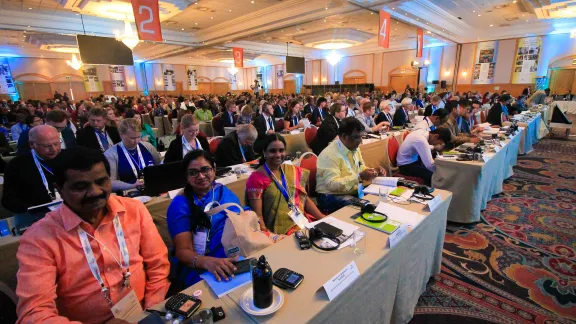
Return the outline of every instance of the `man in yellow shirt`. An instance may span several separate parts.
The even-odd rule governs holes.
[[[349,200],[351,196],[363,198],[363,188],[362,181],[370,181],[379,176],[386,176],[385,170],[380,166],[375,169],[369,168],[365,165],[360,151],[358,148],[362,141],[362,137],[366,131],[362,123],[357,119],[353,117],[342,118],[342,123],[338,129],[338,137],[327,146],[321,153],[318,158],[317,165],[317,181],[316,190],[318,193],[317,203],[321,211],[328,214],[349,204]]]

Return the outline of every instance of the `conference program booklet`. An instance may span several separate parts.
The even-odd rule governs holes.
[[[374,223],[364,220],[361,216],[360,218],[360,214],[356,214],[358,215],[353,216],[355,222],[360,224],[374,229],[388,234],[392,234],[393,233],[400,227],[401,223],[396,221],[390,220],[385,221],[385,222],[378,223]]]

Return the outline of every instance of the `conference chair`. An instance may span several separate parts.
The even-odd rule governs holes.
[[[233,116],[234,123],[236,126],[237,122],[238,119],[239,115],[239,114],[237,114]]]
[[[318,128],[314,127],[309,127],[305,129],[305,140],[307,145],[311,150],[311,144],[317,134]]]
[[[224,129],[223,124],[221,119],[221,115],[218,115],[214,116],[211,122],[214,133],[214,136],[224,136]]]
[[[275,120],[275,131],[278,132],[282,131],[284,128],[284,120],[282,119],[278,119],[280,120]]]
[[[221,136],[215,136],[210,140],[209,145],[210,153],[214,156],[215,156],[219,145],[222,140],[223,137]]]
[[[416,182],[419,184],[423,185],[426,183],[424,179],[418,177],[405,175],[400,173],[397,168],[397,156],[400,144],[394,136],[388,138],[388,153],[390,164],[394,169],[392,175],[394,177],[401,177],[407,180]]]
[[[402,141],[403,140],[408,136],[410,132],[408,131],[404,132],[404,133],[402,137]]]
[[[306,187],[307,192],[310,197],[317,197],[316,188],[317,160],[317,156],[312,152],[305,152],[300,158],[297,163],[300,167],[309,171],[309,180],[307,184],[307,189]]]
[[[486,121],[486,111],[481,111],[480,116],[481,123],[485,123]]]

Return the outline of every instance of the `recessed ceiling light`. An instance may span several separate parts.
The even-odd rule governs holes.
[[[180,29],[183,31],[186,29],[182,28]]]
[[[490,24],[490,27],[493,27],[493,24]]]
[[[326,18],[325,20],[324,18],[324,22],[327,22]]]
[[[27,9],[32,10],[32,8],[30,7]]]
[[[191,59],[193,57],[190,56],[189,58]]]
[[[475,13],[477,11],[474,10],[471,12]]]
[[[231,8],[230,10],[229,8],[229,12],[232,12]]]
[[[251,1],[252,4],[254,4],[254,1]]]
[[[443,29],[442,31],[444,32],[446,30]]]
[[[418,21],[419,21],[419,18],[415,19]]]
[[[195,23],[195,25],[198,25],[198,23]]]
[[[516,2],[518,1],[514,0],[513,3],[518,3]]]
[[[392,9],[393,10],[395,10],[394,6]]]
[[[476,15],[479,17],[482,15],[480,14]]]
[[[369,14],[373,15],[375,13],[372,12]]]
[[[526,20],[526,22],[529,22],[529,20]]]
[[[328,10],[328,7],[325,7],[325,10]]]
[[[210,19],[213,19],[213,17],[210,17]]]

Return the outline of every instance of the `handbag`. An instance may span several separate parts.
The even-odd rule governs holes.
[[[225,210],[227,217],[222,235],[221,242],[228,257],[239,255],[247,257],[275,243],[281,236],[267,232],[261,231],[258,222],[258,217],[254,211],[245,211],[240,205],[233,203],[228,203],[213,208],[206,212],[207,215],[211,216]],[[231,207],[235,207],[240,211],[239,213],[229,209]]]

